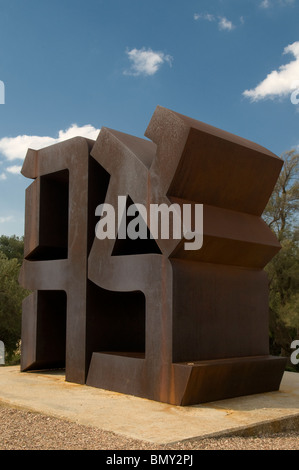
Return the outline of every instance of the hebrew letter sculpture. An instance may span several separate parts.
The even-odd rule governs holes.
[[[157,106],[143,139],[103,127],[96,141],[77,138],[37,151],[28,150],[22,171],[24,175],[35,180],[26,192],[25,257],[20,276],[21,285],[35,292],[24,301],[23,309],[21,371],[53,367],[66,367],[66,380],[177,405],[188,405],[238,396],[278,390],[287,360],[269,355],[268,322],[268,285],[264,267],[280,249],[279,243],[261,217],[282,167],[282,160],[261,146],[164,108]],[[117,208],[119,196],[124,197],[126,208],[130,203],[148,208],[155,204],[183,208],[203,204],[203,242],[200,249],[185,250],[186,236],[165,238],[160,234],[143,239],[130,239],[119,234],[101,239],[95,237],[96,207],[104,203]]]

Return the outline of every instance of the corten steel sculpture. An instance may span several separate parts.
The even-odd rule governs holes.
[[[144,135],[150,140],[141,139],[103,127],[95,142],[78,137],[38,151],[28,150],[22,172],[24,176],[34,179],[26,194],[25,255],[20,277],[23,286],[34,291],[23,303],[21,371],[65,367],[67,381],[80,383],[178,405],[187,405],[249,394],[278,390],[285,366],[285,359],[270,356],[268,342],[268,285],[264,267],[279,250],[280,245],[261,217],[282,167],[281,159],[258,145],[158,106]],[[158,238],[145,240],[99,239],[95,237],[96,207],[104,202],[117,206],[118,195],[127,195],[127,200],[147,207],[151,204],[203,204],[203,247],[199,250],[188,251],[184,249],[184,240]]]

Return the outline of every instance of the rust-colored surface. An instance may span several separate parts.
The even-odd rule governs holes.
[[[23,312],[21,370],[66,366],[66,380],[178,405],[186,405],[279,389],[286,359],[269,356],[268,341],[268,288],[264,267],[280,249],[280,245],[261,217],[282,167],[282,161],[269,151],[253,143],[158,106],[144,135],[150,140],[137,138],[104,127],[95,142],[77,138],[37,151],[29,150],[23,166],[23,174],[35,180],[27,190],[26,202],[25,257],[20,277],[23,286],[35,292],[24,301]],[[183,239],[130,240],[95,238],[95,207],[104,202],[116,207],[120,195],[147,208],[152,204],[203,204],[203,247],[198,250],[185,250]]]

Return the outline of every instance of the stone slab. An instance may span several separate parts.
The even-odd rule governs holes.
[[[180,441],[227,435],[258,434],[262,432],[280,431],[286,429],[299,429],[299,374],[285,371],[279,391],[236,398],[198,405],[180,407],[82,385],[66,382],[64,371],[30,372],[20,372],[19,366],[0,367],[0,403],[21,408],[109,431],[131,438],[142,440],[155,444],[168,444]]]

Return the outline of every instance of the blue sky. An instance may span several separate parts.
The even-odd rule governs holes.
[[[24,220],[25,188],[32,182],[18,173],[28,147],[37,149],[75,135],[84,135],[95,139],[102,125],[142,138],[156,105],[163,106],[259,143],[278,155],[299,145],[299,0],[51,0],[0,0],[0,79],[6,88],[0,106],[0,234],[21,236],[24,232]]]

